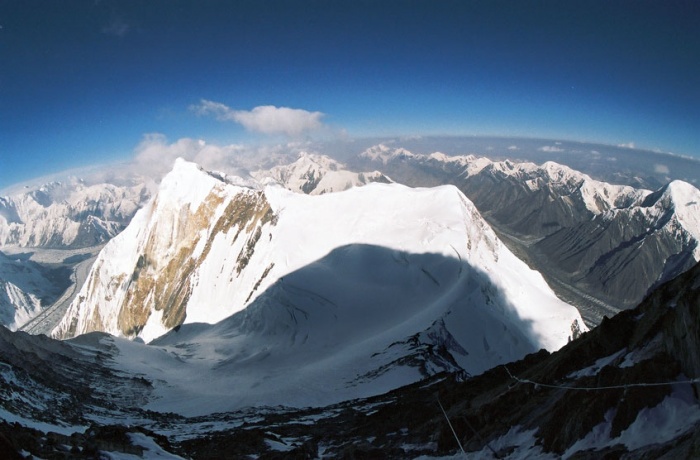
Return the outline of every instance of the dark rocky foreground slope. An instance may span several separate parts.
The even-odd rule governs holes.
[[[252,454],[261,458],[410,458],[422,455],[449,456],[460,454],[459,442],[469,458],[640,458],[697,458],[700,454],[700,408],[698,397],[700,370],[700,264],[654,291],[639,307],[620,313],[555,353],[540,352],[472,378],[443,374],[371,399],[351,401],[323,408],[297,409],[270,407],[192,418],[140,410],[141,402],[150,395],[151,383],[140,376],[117,372],[105,366],[111,350],[92,347],[103,334],[89,334],[69,343],[0,330],[0,419],[0,447],[4,458],[17,458],[20,453],[46,458],[98,458],[106,452],[122,452],[146,456],[174,454],[187,458],[242,458]]]

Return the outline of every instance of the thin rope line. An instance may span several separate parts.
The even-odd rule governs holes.
[[[547,384],[519,378],[513,375],[507,367],[508,366],[503,365],[510,377],[514,380],[520,383],[526,383],[549,388],[555,388],[573,390],[593,391],[594,390],[622,389],[632,387],[647,387],[662,386],[678,384],[687,384],[700,383],[700,378],[696,378],[691,380],[666,382],[646,383],[632,383],[621,385],[604,386],[594,387],[583,387],[563,385],[559,385]]]
[[[437,397],[437,401],[451,430],[456,441],[461,451],[465,457],[466,459],[466,453],[462,446],[462,445],[445,411],[439,399],[439,397]]]

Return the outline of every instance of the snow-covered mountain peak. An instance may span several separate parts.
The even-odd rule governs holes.
[[[348,170],[345,165],[327,156],[303,151],[293,163],[276,166],[269,170],[253,171],[252,176],[261,183],[266,184],[274,181],[295,192],[314,195],[342,191],[357,186],[372,182],[392,182],[389,178],[377,171],[356,173]]]
[[[646,197],[641,206],[649,209],[652,214],[660,216],[672,215],[675,219],[696,241],[700,241],[700,190],[688,183],[680,180],[676,180],[669,183],[662,188]],[[696,260],[700,260],[700,247],[695,247],[695,256]]]
[[[180,207],[187,205],[195,210],[210,193],[212,189],[224,186],[223,180],[211,174],[206,172],[197,164],[178,158],[175,162],[172,171],[163,178],[160,185],[158,195],[158,199],[160,203],[170,202],[173,206]]]
[[[696,187],[689,183],[681,180],[675,180],[670,182],[662,189],[664,194],[665,195],[671,198],[675,205],[679,206],[697,203],[700,192]]]
[[[377,145],[370,147],[360,154],[360,158],[365,158],[374,161],[379,161],[385,164],[393,159],[403,157],[414,157],[414,154],[403,148],[393,148],[383,144],[377,144]]]

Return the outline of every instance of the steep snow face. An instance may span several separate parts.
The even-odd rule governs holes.
[[[293,191],[313,195],[341,191],[357,186],[364,185],[371,182],[392,182],[389,178],[377,171],[361,173],[352,172],[347,170],[346,166],[326,156],[307,153],[302,153],[296,161],[287,165],[278,165],[269,170],[260,170],[251,174],[260,181],[271,180]]]
[[[507,250],[472,205],[454,186],[414,189],[394,184],[371,184],[343,192],[313,196],[294,193],[275,185],[257,190],[234,186],[216,179],[192,164],[179,160],[152,203],[136,215],[129,227],[103,249],[84,288],[53,335],[67,337],[97,329],[148,341],[183,323],[163,344],[181,343],[188,355],[197,356],[213,365],[229,360],[233,367],[257,362],[269,352],[277,358],[266,360],[250,379],[261,378],[270,368],[267,362],[283,363],[290,352],[297,356],[288,363],[309,365],[307,376],[328,373],[328,359],[349,364],[338,389],[383,378],[384,384],[374,387],[389,389],[441,370],[462,368],[473,374],[541,348],[556,349],[566,343],[582,323],[577,311],[554,296],[542,278]],[[210,327],[186,324],[222,322]],[[260,387],[266,395],[275,385]]]
[[[73,179],[66,182],[53,182],[20,194],[0,198],[0,245],[14,245],[24,247],[85,247],[103,243],[121,231],[138,209],[151,196],[150,185],[144,184],[140,185],[120,186],[106,183],[87,185],[78,179]]]
[[[538,283],[537,279],[520,279],[513,273],[506,274],[502,283],[494,283],[488,274],[455,257],[444,254],[415,254],[377,246],[353,244],[335,249],[325,257],[288,274],[271,286],[244,310],[215,325],[186,324],[151,343],[157,349],[162,347],[169,359],[199,366],[199,373],[208,376],[206,394],[196,390],[181,371],[168,380],[172,388],[162,388],[157,406],[180,412],[221,410],[222,398],[233,407],[282,404],[296,406],[321,405],[357,397],[378,394],[445,370],[477,374],[497,364],[508,362],[542,347],[557,348],[567,341],[577,313],[560,305],[556,298],[544,296],[532,290],[528,282]],[[146,372],[139,362],[152,363],[150,359],[132,360],[126,351],[119,361],[126,371]],[[163,375],[152,375],[155,380],[165,379],[175,365],[161,358],[156,367],[163,370]],[[475,245],[484,245],[473,259],[494,258],[486,242],[475,240]],[[184,399],[173,388],[192,394]],[[510,292],[503,287],[510,281],[514,283]],[[521,301],[520,307],[510,303],[509,299]],[[232,393],[231,388],[247,389]]]

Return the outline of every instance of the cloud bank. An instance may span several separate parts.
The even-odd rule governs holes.
[[[309,150],[310,145],[305,142],[295,142],[255,145],[244,145],[238,144],[222,145],[210,144],[200,139],[182,138],[170,143],[163,134],[154,133],[145,135],[134,151],[133,164],[133,169],[135,173],[153,178],[158,181],[171,170],[176,159],[180,158],[197,163],[208,171],[216,171],[224,173],[230,176],[238,176],[246,180],[249,176],[249,171],[260,169],[268,169],[273,166],[287,161],[289,155],[294,155]]]
[[[190,110],[201,116],[212,116],[221,121],[233,121],[243,126],[246,130],[271,135],[277,135],[281,134],[291,137],[298,137],[307,132],[319,130],[324,126],[320,119],[325,115],[320,112],[310,112],[302,109],[298,109],[268,105],[256,107],[249,111],[233,109],[221,103],[203,99],[197,104],[190,106]]]

